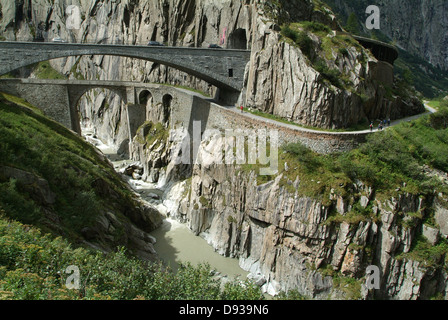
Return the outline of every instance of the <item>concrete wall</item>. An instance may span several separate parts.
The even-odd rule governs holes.
[[[372,62],[374,61],[370,62],[369,63],[369,67],[372,71],[372,78],[389,86],[392,87],[394,82],[394,69],[393,65],[389,64],[390,63],[383,61]]]

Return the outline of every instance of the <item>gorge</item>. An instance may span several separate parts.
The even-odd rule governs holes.
[[[143,115],[136,124],[129,121],[129,105],[115,92],[106,88],[86,91],[77,104],[84,136],[89,130],[88,140],[111,147],[117,161],[129,160],[131,165],[117,168],[134,182],[152,185],[149,208],[152,213],[151,225],[136,236],[137,252],[148,260],[148,252],[140,252],[146,241],[157,248],[151,235],[161,224],[159,212],[175,223],[185,224],[194,235],[203,237],[217,254],[238,260],[239,266],[269,295],[292,291],[311,299],[398,299],[402,300],[447,298],[448,276],[446,268],[448,225],[446,158],[446,120],[443,111],[370,134],[368,125],[386,119],[396,120],[423,113],[425,109],[417,93],[388,71],[391,65],[379,59],[343,29],[331,9],[319,1],[196,0],[118,1],[15,1],[1,0],[0,36],[6,41],[32,41],[38,21],[45,22],[44,35],[48,42],[57,36],[74,43],[111,42],[129,46],[158,41],[169,47],[206,48],[211,44],[224,45],[225,49],[250,50],[250,59],[245,67],[243,86],[233,106],[218,101],[226,92],[192,75],[155,62],[109,55],[75,55],[51,60],[51,68],[65,81],[111,81],[153,84],[173,92],[168,96],[150,91],[134,101]],[[275,129],[279,131],[278,166],[276,174],[261,175],[262,162],[222,164],[223,153],[237,149],[235,140],[222,134],[217,137],[201,136],[205,131],[211,130],[246,129],[256,135],[260,130]],[[200,141],[193,152],[198,162],[178,163],[186,149],[178,149],[178,141],[191,142],[193,121],[200,121]],[[79,30],[68,29],[65,20],[65,9],[70,4],[77,4],[83,17]],[[380,269],[380,290],[369,290],[365,285],[367,267],[373,265]],[[37,68],[29,67],[8,76],[37,78]],[[243,157],[248,158],[250,141],[244,141]],[[98,229],[84,230],[94,240]],[[234,110],[235,105],[245,107],[243,115]],[[444,58],[435,54],[432,59],[438,63]],[[268,149],[274,150],[273,140],[269,140]],[[136,227],[141,219],[133,214]],[[109,226],[115,219],[105,216]]]

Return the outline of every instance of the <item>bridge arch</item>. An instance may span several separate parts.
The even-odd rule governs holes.
[[[231,92],[240,92],[243,86],[245,68],[250,59],[250,51],[244,50],[213,50],[201,48],[167,47],[95,44],[51,43],[7,42],[0,42],[0,75],[4,74],[25,66],[44,61],[73,56],[92,56],[96,55],[103,56],[118,56],[150,61],[170,67],[187,73],[211,84],[220,89]],[[228,69],[233,69],[233,75],[229,78]]]
[[[162,100],[163,123],[167,123],[169,119],[171,112],[172,105],[173,99],[172,95],[167,93],[168,94],[163,95]]]
[[[153,97],[152,93],[148,90],[146,89],[142,89],[138,94],[138,103],[142,105],[147,105],[148,103],[148,102],[152,101]]]
[[[89,125],[93,121],[92,117],[96,115],[98,118],[102,118],[109,107],[108,99],[109,95],[105,94],[102,97],[101,92],[96,98],[102,98],[102,101],[94,100],[89,103],[98,103],[98,108],[90,108],[92,113],[87,115],[84,110],[81,109],[81,104],[83,97],[85,97],[91,92],[100,89],[116,94],[112,99],[120,99],[122,107],[128,103],[126,88],[124,87],[103,86],[99,85],[94,86],[90,85],[79,85],[73,86],[67,85],[69,102],[69,106],[72,122],[72,127],[76,131],[81,134],[83,126]],[[117,118],[121,118],[119,114]]]
[[[162,100],[162,104],[164,108],[171,108],[171,106],[173,98],[171,94],[167,93],[168,94],[164,94]]]

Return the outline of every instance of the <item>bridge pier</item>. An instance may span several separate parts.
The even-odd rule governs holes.
[[[129,131],[129,141],[133,141],[131,140],[136,136],[138,128],[140,127],[145,123],[146,119],[146,105],[136,104],[129,104],[129,102],[126,106],[127,110],[128,123]]]

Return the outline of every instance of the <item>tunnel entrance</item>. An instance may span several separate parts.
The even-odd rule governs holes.
[[[229,35],[228,46],[229,49],[234,49],[247,50],[247,41],[246,30],[241,28],[239,28],[235,30]]]

